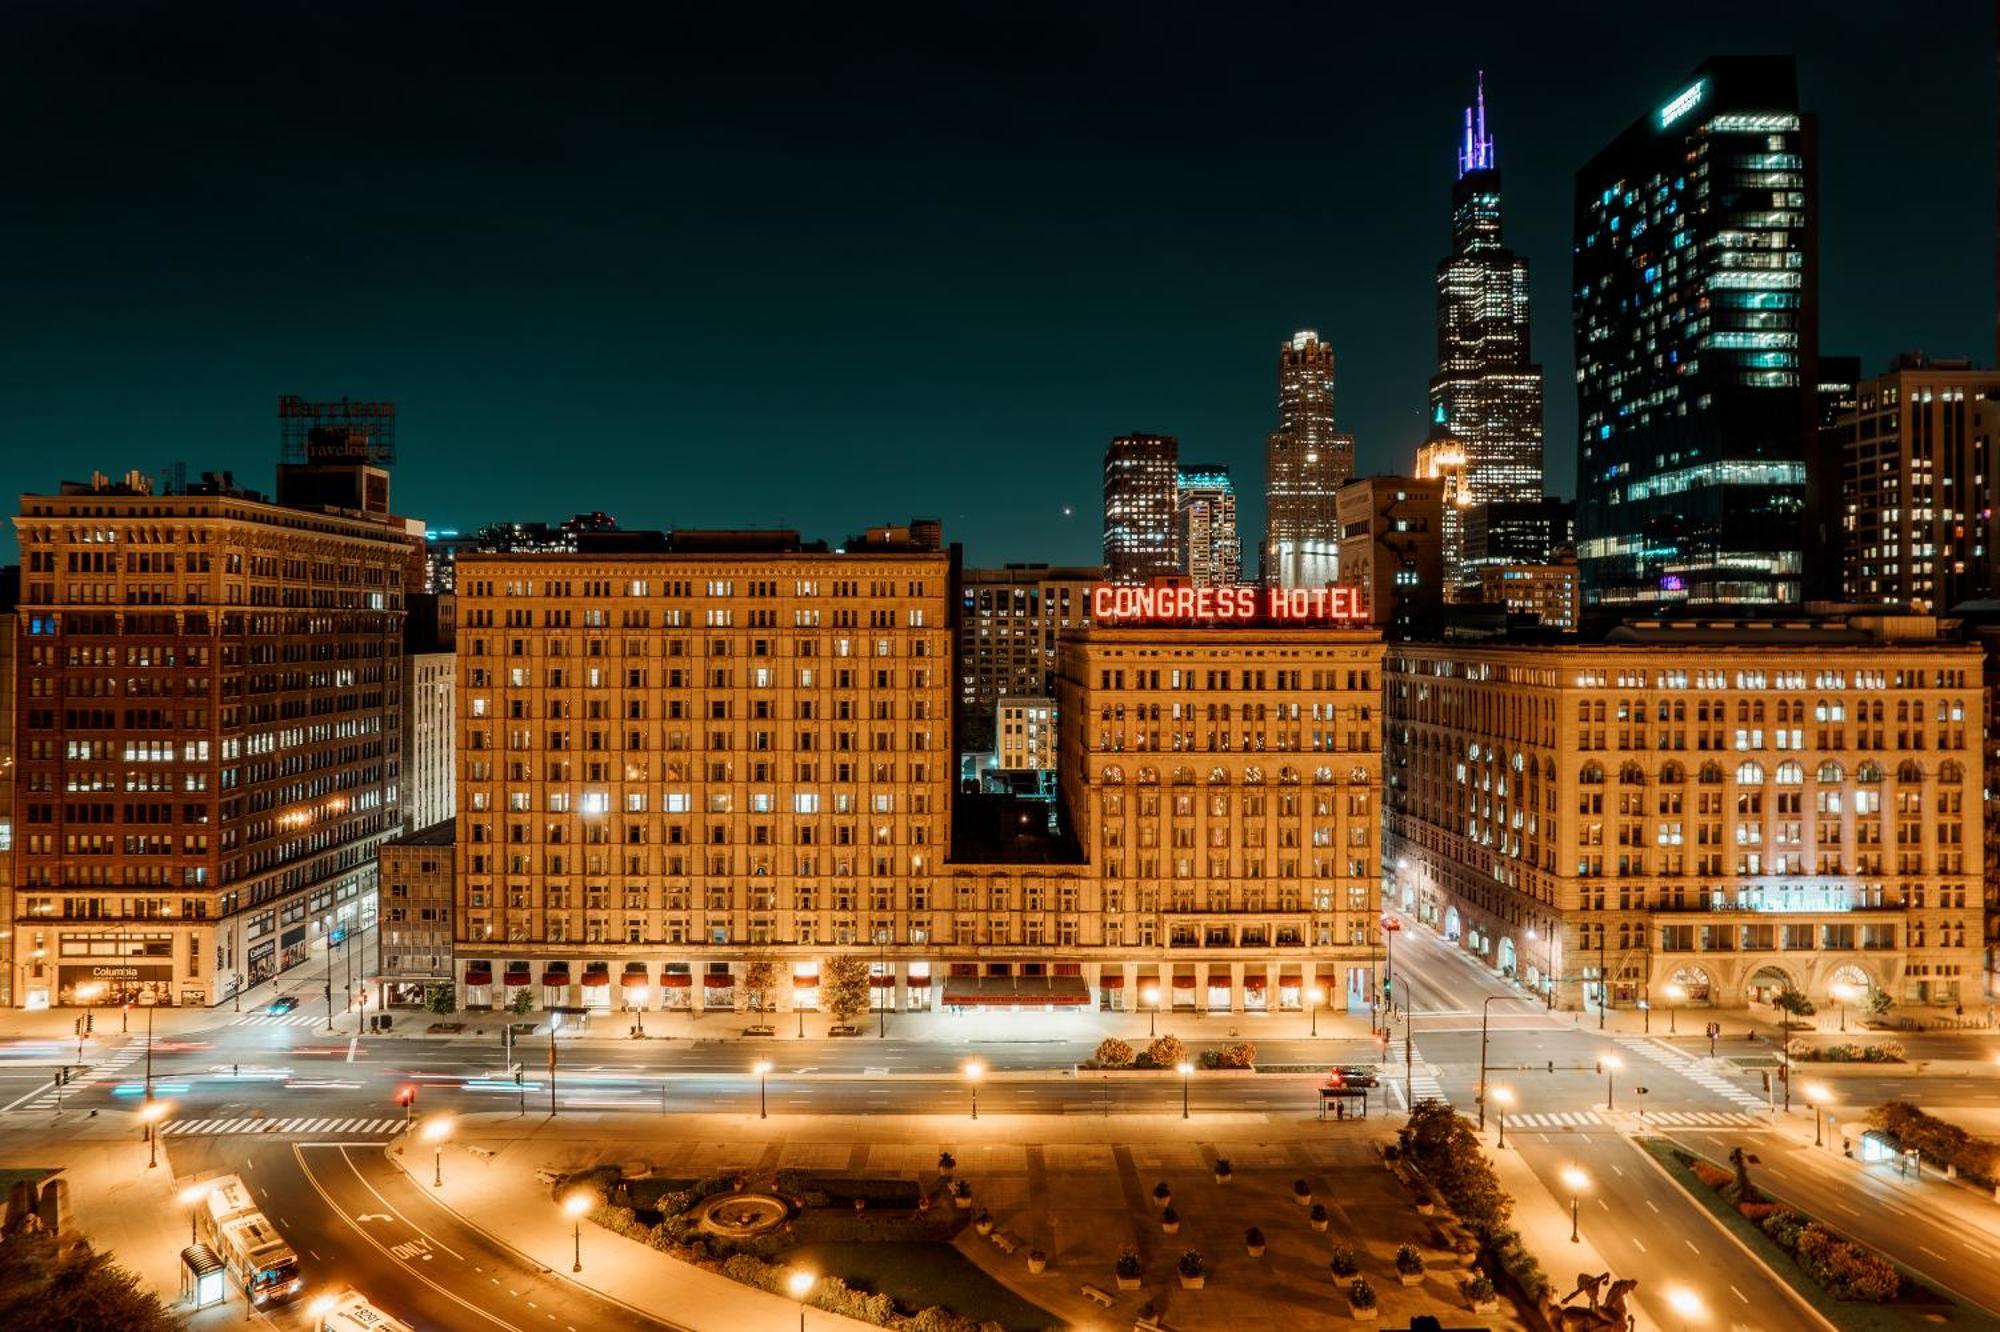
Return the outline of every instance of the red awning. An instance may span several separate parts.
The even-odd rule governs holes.
[[[981,978],[953,978],[947,980],[942,1002],[947,1005],[990,1006],[1002,1007],[1016,1005],[1088,1006],[1091,996],[1079,977],[985,977]]]
[[[504,978],[506,986],[527,986],[530,982],[530,973],[526,971],[508,971]]]
[[[1124,987],[1125,979],[1121,971],[1102,975],[1100,983],[1103,988],[1110,989],[1120,989]]]
[[[704,988],[713,989],[731,988],[734,983],[734,977],[728,974],[719,974],[711,973],[703,976]]]
[[[475,986],[490,985],[492,980],[492,973],[490,964],[468,963],[465,972],[465,984]]]
[[[1261,990],[1267,987],[1267,977],[1263,975],[1247,975],[1244,980],[1244,988],[1252,990]]]
[[[1056,962],[1053,967],[1053,974],[1057,976],[1080,976],[1082,972],[1080,963],[1068,962]]]
[[[666,972],[661,976],[660,983],[665,988],[691,988],[692,977],[688,973]]]
[[[581,984],[587,987],[604,987],[610,985],[610,976],[608,968],[587,968],[583,974]]]
[[[565,971],[545,970],[542,974],[542,985],[547,986],[567,986],[570,982],[569,974]]]
[[[894,976],[884,975],[871,975],[870,982],[873,987],[880,988],[893,988],[895,981]]]
[[[1301,973],[1295,970],[1281,971],[1280,982],[1281,986],[1297,986],[1302,984]]]
[[[1182,989],[1194,989],[1196,985],[1194,976],[1175,976],[1172,983],[1172,987],[1177,990]]]
[[[649,982],[645,972],[626,972],[621,975],[620,983],[622,988],[630,989],[647,986]]]

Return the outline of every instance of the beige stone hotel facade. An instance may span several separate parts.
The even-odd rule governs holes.
[[[955,556],[889,528],[832,552],[784,534],[675,534],[654,550],[462,556],[459,565],[459,780],[455,931],[461,1003],[499,1006],[524,990],[535,1006],[731,1011],[819,1007],[820,967],[836,952],[867,958],[879,1006],[1143,1008],[1155,988],[1161,1008],[1244,1011],[1301,1006],[1316,985],[1329,1005],[1368,1002],[1379,886],[1381,640],[1371,631],[1261,627],[1096,629],[1065,642],[1060,659],[1061,756],[1075,836],[1038,840],[952,834]]]
[[[1884,991],[1897,1005],[1981,1004],[1981,661],[1979,649],[1950,640],[1933,618],[1887,613],[1762,625],[1704,622],[1633,623],[1592,646],[1395,645],[1388,656],[1386,900],[1561,1007],[1743,1006],[1792,987],[1824,1007]]]

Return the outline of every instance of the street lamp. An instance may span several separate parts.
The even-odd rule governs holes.
[[[1607,1052],[1601,1056],[1598,1062],[1600,1070],[1607,1076],[1607,1097],[1606,1108],[1608,1113],[1614,1109],[1615,1083],[1615,1072],[1622,1067],[1622,1058],[1616,1054]]]
[[[633,988],[628,992],[633,1009],[635,1019],[633,1031],[636,1036],[644,1037],[643,1016],[650,994],[650,989],[645,984]]]
[[[1507,1087],[1494,1087],[1490,1093],[1499,1110],[1495,1114],[1499,1132],[1498,1149],[1505,1150],[1505,1123],[1507,1110],[1515,1101],[1514,1093]]]
[[[806,1320],[806,1299],[817,1279],[810,1273],[802,1270],[795,1270],[787,1277],[787,1288],[790,1293],[799,1303],[801,1332],[805,1332]]]
[[[336,1308],[338,1302],[333,1295],[320,1295],[308,1307],[307,1312],[313,1321],[315,1332],[325,1332],[326,1317]]]
[[[759,1060],[753,1065],[752,1073],[759,1078],[760,1090],[759,1089],[760,1119],[767,1118],[766,1082],[768,1075],[772,1069],[772,1063],[768,1060]]]
[[[159,1123],[169,1112],[171,1108],[170,1103],[163,1101],[151,1101],[143,1105],[137,1114],[145,1128],[146,1136],[149,1143],[149,1169],[156,1168],[158,1164],[157,1156],[158,1128]]]
[[[1573,1165],[1563,1168],[1562,1179],[1570,1194],[1570,1208],[1572,1216],[1572,1233],[1570,1237],[1572,1243],[1579,1243],[1579,1195],[1591,1185],[1590,1177],[1581,1169]]]
[[[1142,999],[1148,1005],[1149,1013],[1149,1037],[1157,1037],[1157,1031],[1156,1022],[1161,993],[1158,985],[1148,985],[1142,992]]]
[[[564,1200],[563,1209],[573,1221],[574,1254],[573,1273],[580,1273],[582,1269],[581,1262],[580,1233],[581,1218],[590,1209],[591,1199],[585,1192],[578,1190],[568,1195]]]
[[[1183,1062],[1176,1065],[1176,1071],[1180,1074],[1183,1084],[1183,1120],[1190,1118],[1189,1097],[1189,1090],[1191,1074],[1194,1070],[1193,1063]]]
[[[982,1061],[975,1059],[963,1064],[962,1071],[971,1086],[971,1119],[978,1120],[978,1091],[979,1083],[985,1071],[985,1067]]]
[[[1670,1035],[1677,1034],[1677,1007],[1687,999],[1687,990],[1680,984],[1674,983],[1666,986],[1664,992],[1669,1001],[1669,1009]]]
[[[194,1244],[197,1240],[196,1226],[199,1207],[212,1191],[211,1186],[196,1184],[182,1189],[177,1196],[177,1201],[189,1210],[190,1236],[190,1245]]]
[[[1848,1002],[1859,997],[1859,992],[1852,985],[1842,982],[1836,982],[1830,988],[1830,992],[1839,1004],[1839,1030],[1843,1033],[1847,1031],[1846,1018],[1846,1007]]]
[[[1823,1146],[1823,1107],[1830,1098],[1830,1091],[1824,1084],[1810,1083],[1803,1088],[1806,1098],[1813,1104],[1815,1116],[1815,1147]]]
[[[441,1115],[428,1120],[421,1133],[422,1139],[434,1146],[434,1187],[442,1187],[441,1159],[442,1144],[452,1133],[454,1126],[452,1118],[446,1115]]]
[[[1311,1036],[1317,1038],[1317,1010],[1326,997],[1326,991],[1317,985],[1309,989],[1306,996],[1311,1008]]]
[[[1672,1287],[1667,1292],[1668,1302],[1681,1319],[1684,1332],[1690,1322],[1704,1318],[1706,1311],[1702,1301],[1695,1293],[1683,1287]]]

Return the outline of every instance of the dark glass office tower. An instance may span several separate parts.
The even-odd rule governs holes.
[[[1439,368],[1428,386],[1433,419],[1466,450],[1466,492],[1472,504],[1538,500],[1543,492],[1543,414],[1541,369],[1530,357],[1528,263],[1504,245],[1501,228],[1501,178],[1494,141],[1487,128],[1482,75],[1473,105],[1466,108],[1453,193],[1452,254],[1437,267],[1437,339]]]
[[[1579,401],[1578,556],[1587,604],[1610,607],[1674,603],[1782,604],[1801,600],[1805,559],[1839,555],[1806,549],[1818,506],[1807,478],[1816,425],[1817,297],[1814,123],[1799,111],[1793,62],[1784,57],[1714,57],[1697,69],[1577,173],[1573,311]]]

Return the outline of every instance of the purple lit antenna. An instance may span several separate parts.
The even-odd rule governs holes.
[[[1471,171],[1493,169],[1496,164],[1496,155],[1493,141],[1487,129],[1483,91],[1483,69],[1478,74],[1475,105],[1465,108],[1463,140],[1459,153],[1459,173],[1461,177]]]

